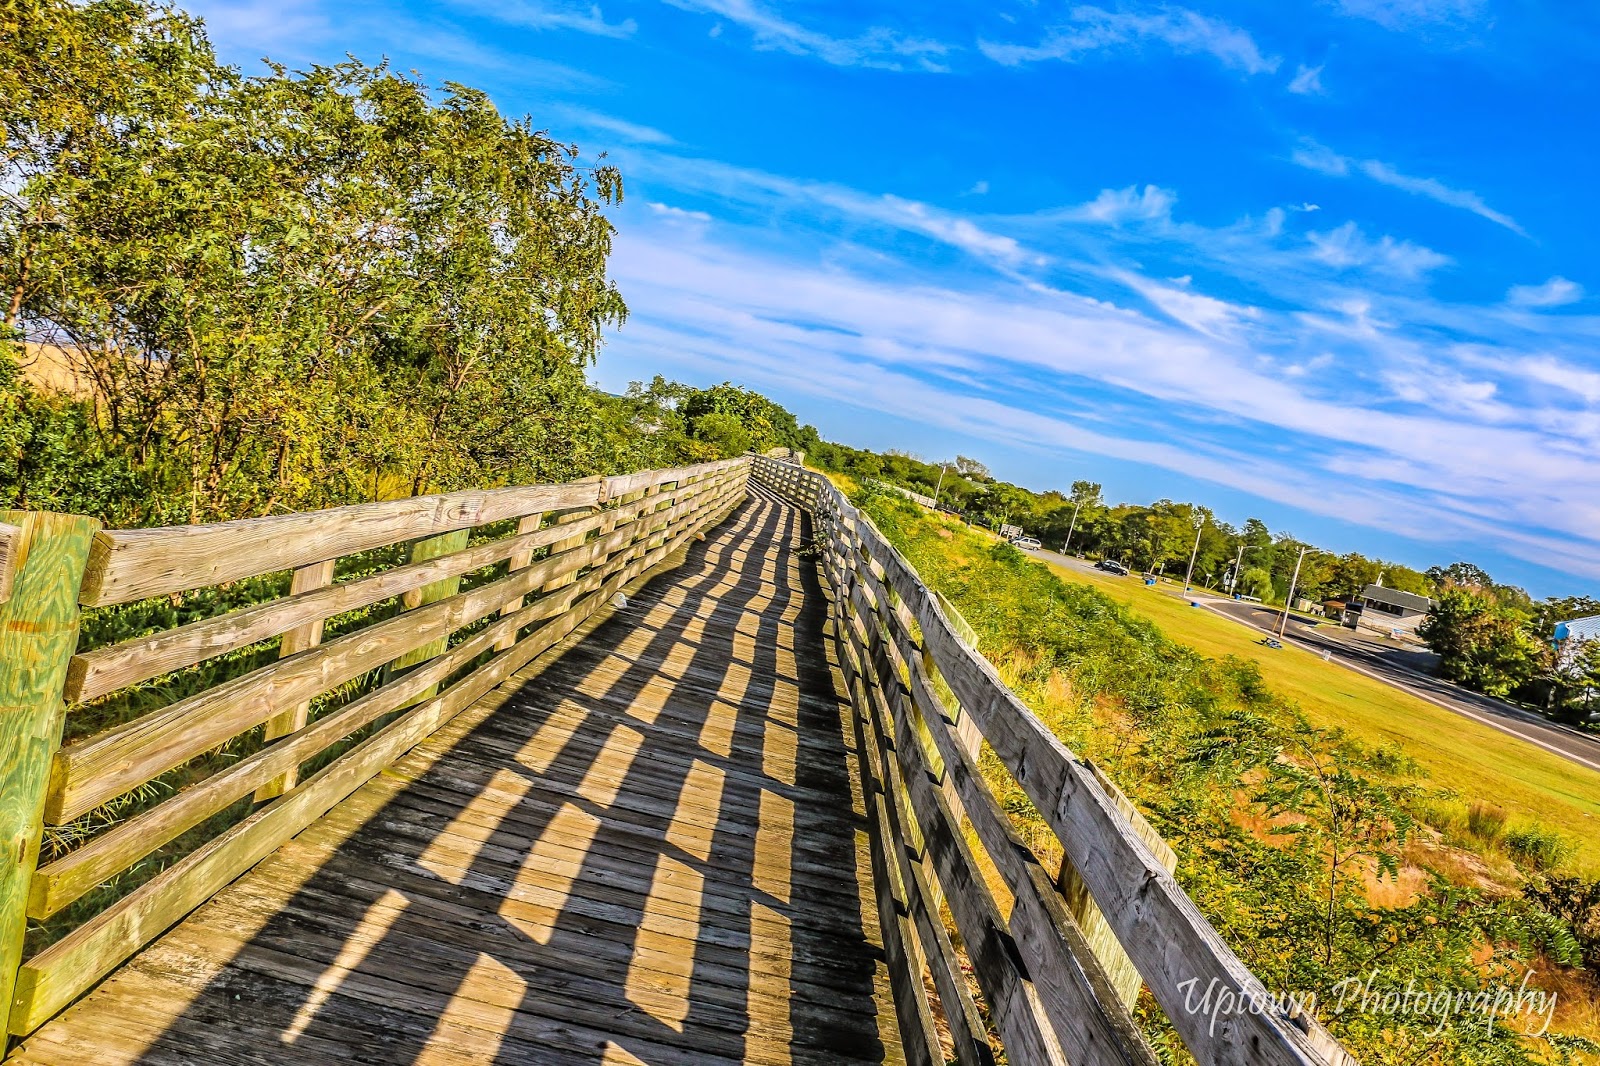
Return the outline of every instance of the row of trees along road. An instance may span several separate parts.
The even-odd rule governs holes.
[[[816,456],[820,462],[859,476],[882,479],[932,496],[937,488],[940,501],[993,528],[1003,523],[1017,524],[1051,548],[1060,548],[1069,540],[1073,553],[1116,559],[1136,569],[1183,575],[1194,553],[1194,583],[1203,586],[1226,586],[1236,560],[1240,559],[1239,591],[1282,602],[1304,542],[1287,535],[1274,535],[1261,519],[1251,518],[1238,528],[1220,519],[1205,505],[1161,499],[1149,505],[1106,502],[1100,483],[1075,480],[1068,491],[1037,492],[993,478],[982,462],[963,456],[942,467],[901,453],[880,454],[826,444]],[[1307,554],[1296,587],[1308,599],[1352,596],[1381,577],[1386,586],[1425,595],[1434,587],[1428,575],[1399,564],[1351,553],[1343,555]]]
[[[1441,675],[1481,691],[1520,699],[1577,721],[1588,716],[1593,692],[1600,689],[1600,641],[1575,649],[1558,647],[1553,638],[1558,622],[1600,613],[1600,602],[1585,596],[1553,597],[1537,602],[1519,587],[1496,583],[1480,567],[1463,561],[1422,570],[1352,552],[1301,551],[1312,546],[1288,534],[1274,534],[1262,520],[1249,517],[1241,527],[1221,520],[1205,505],[1162,499],[1148,505],[1107,503],[1099,483],[1077,479],[1068,490],[1037,492],[995,479],[981,462],[963,455],[943,465],[898,452],[878,453],[825,443],[813,455],[821,464],[860,477],[879,479],[932,496],[990,528],[1013,523],[1057,550],[1069,542],[1072,553],[1119,560],[1136,569],[1184,576],[1193,554],[1196,585],[1233,588],[1232,571],[1238,561],[1237,591],[1282,604],[1298,563],[1297,594],[1313,601],[1351,598],[1373,583],[1435,599],[1436,606],[1419,633],[1439,656]]]

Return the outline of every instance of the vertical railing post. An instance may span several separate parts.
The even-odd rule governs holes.
[[[537,512],[520,518],[515,534],[519,536],[537,531],[541,528],[544,517],[544,512]],[[513,574],[531,565],[533,560],[533,549],[515,552],[510,558],[508,565],[508,574]],[[500,609],[499,615],[503,618],[518,613],[526,603],[526,594],[519,594]],[[515,646],[519,635],[513,631],[495,644],[495,651],[505,651]]]
[[[0,1018],[9,1015],[17,974],[23,960],[28,896],[39,857],[45,797],[52,760],[62,740],[65,712],[63,689],[69,662],[76,648],[80,621],[79,590],[98,521],[81,516],[0,510],[0,522],[18,529],[11,537],[12,594],[0,607]]]
[[[409,562],[415,563],[442,557],[463,550],[468,546],[471,529],[460,529],[415,541],[410,548]],[[412,610],[455,596],[460,589],[461,577],[457,575],[426,584],[403,594],[401,600],[402,610]],[[448,649],[448,637],[441,638],[407,652],[392,662],[387,669],[385,681],[404,670],[428,662]],[[408,706],[430,699],[439,690],[437,683],[413,697]]]
[[[262,740],[268,742],[291,735],[307,726],[311,703],[308,699],[266,721]],[[290,595],[296,595],[326,587],[332,583],[335,570],[335,560],[327,560],[296,568],[291,576]],[[326,620],[318,619],[284,633],[280,643],[279,658],[286,658],[321,644]],[[254,800],[261,802],[280,796],[295,786],[298,780],[299,767],[294,767],[257,789]]]

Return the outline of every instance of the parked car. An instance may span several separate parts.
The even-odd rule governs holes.
[[[1121,576],[1128,576],[1130,572],[1128,568],[1120,562],[1108,559],[1104,559],[1095,564],[1097,569]]]
[[[1042,547],[1042,543],[1039,539],[1028,536],[1020,536],[1012,539],[1010,542],[1014,547],[1025,550],[1037,550]]]

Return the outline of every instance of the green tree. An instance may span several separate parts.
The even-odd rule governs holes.
[[[1248,567],[1243,570],[1238,583],[1238,589],[1242,594],[1255,596],[1264,599],[1271,595],[1273,587],[1272,574],[1262,567]]]
[[[1528,616],[1483,592],[1463,586],[1449,586],[1442,591],[1429,615],[1418,628],[1418,634],[1440,657],[1440,675],[1491,695],[1504,695],[1533,678],[1538,672],[1542,648],[1527,628]]]

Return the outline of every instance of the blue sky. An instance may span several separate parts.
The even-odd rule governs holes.
[[[298,65],[353,55],[488,89],[500,106],[619,164],[627,182],[613,269],[633,312],[593,372],[608,389],[657,374],[704,385],[728,379],[768,392],[834,440],[939,458],[973,454],[1000,476],[1039,488],[1097,479],[1112,500],[1200,499],[1237,524],[1249,515],[1338,551],[1359,550],[1420,566],[1466,557],[1538,594],[1593,591],[1600,575],[1600,136],[1600,5],[1489,0],[1263,0],[1257,3],[855,3],[764,0],[455,0],[446,3],[295,0],[235,4],[195,2],[223,56],[250,69],[261,55]]]

